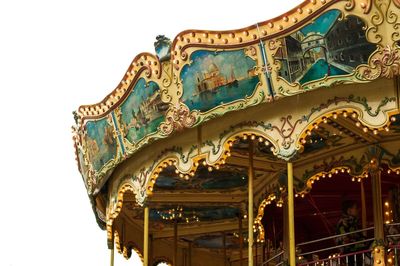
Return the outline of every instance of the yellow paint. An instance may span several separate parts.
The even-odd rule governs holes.
[[[143,240],[144,246],[143,250],[144,252],[144,257],[143,266],[148,266],[148,250],[149,236],[148,232],[149,226],[149,208],[147,205],[144,209],[144,242]]]
[[[296,255],[295,252],[295,241],[294,220],[294,203],[293,182],[293,166],[291,162],[287,162],[288,182],[288,205],[289,231],[289,265],[296,265],[295,262]]]
[[[253,266],[253,253],[252,249],[254,240],[253,237],[253,179],[254,175],[253,160],[253,142],[249,140],[249,154],[248,185],[248,264],[249,266]]]

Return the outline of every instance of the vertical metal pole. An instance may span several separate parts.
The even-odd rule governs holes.
[[[244,265],[243,264],[243,234],[242,221],[242,217],[240,213],[239,218],[239,244],[240,260],[240,266]]]
[[[373,197],[374,222],[375,229],[374,234],[375,232],[375,239],[378,240],[382,240],[384,239],[383,220],[382,201],[381,188],[381,181],[380,170],[371,172],[372,185]]]
[[[177,223],[177,219],[175,219],[174,222],[174,250],[173,265],[178,265],[178,259],[177,261],[178,255],[177,253],[178,249],[178,240],[177,229],[178,225]]]
[[[147,206],[145,206],[144,211],[144,242],[143,240],[144,249],[143,247],[144,253],[144,257],[143,264],[144,266],[148,266],[149,265],[148,262],[149,262],[148,258],[148,254],[149,232],[148,234],[149,228],[149,207]]]
[[[366,204],[365,191],[364,187],[364,183],[361,179],[360,185],[361,191],[361,215],[362,229],[366,229],[367,227],[367,221]],[[366,232],[367,231],[363,232],[364,236],[366,236]]]
[[[114,245],[111,250],[109,251],[111,251],[110,262],[110,266],[114,266]]]
[[[370,167],[369,172],[371,176],[372,190],[373,207],[374,225],[374,237],[377,244],[373,251],[374,264],[379,265],[377,264],[385,265],[385,258],[384,235],[383,214],[382,205],[381,182],[381,173],[378,162],[372,158]]]
[[[289,265],[293,266],[297,265],[295,263],[295,238],[294,217],[294,198],[293,177],[293,166],[291,162],[287,163],[288,185],[288,203],[289,233]]]
[[[253,179],[254,175],[253,162],[253,152],[254,150],[253,145],[254,145],[252,140],[249,140],[249,158],[248,179],[248,264],[249,266],[253,266],[253,249],[252,251],[253,245]]]

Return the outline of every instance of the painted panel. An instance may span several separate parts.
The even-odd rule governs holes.
[[[246,55],[243,49],[234,51],[214,51],[198,50],[191,54],[191,64],[186,66],[182,69],[181,76],[183,87],[183,92],[182,101],[188,106],[190,110],[198,110],[205,112],[217,106],[235,101],[236,100],[243,99],[252,95],[259,81],[259,77],[256,74],[256,62]]]
[[[117,144],[116,140],[113,136],[113,127],[108,123],[107,118],[103,118],[103,119],[95,121],[91,121],[87,122],[86,127],[87,134],[86,139],[87,148],[89,159],[92,163],[95,171],[99,171],[105,164],[116,156],[117,152]]]
[[[302,85],[329,76],[338,76],[351,74],[358,65],[367,63],[369,57],[376,48],[373,44],[367,42],[363,28],[364,24],[361,19],[354,16],[350,16],[342,20],[340,10],[330,10],[316,19],[310,24],[291,34],[281,39],[282,46],[274,57],[282,64],[278,75],[292,83],[298,82]]]
[[[129,140],[132,143],[136,143],[146,136],[155,132],[156,132],[161,122],[165,120],[165,114],[168,108],[168,104],[162,102],[161,98],[160,89],[157,83],[151,81],[146,83],[145,79],[140,78],[135,85],[132,91],[125,101],[121,106],[121,122],[125,138]]]

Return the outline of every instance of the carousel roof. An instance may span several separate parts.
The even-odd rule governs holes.
[[[383,7],[368,0],[310,0],[280,16],[242,29],[226,31],[185,30],[171,41],[163,36],[158,36],[155,45],[156,54],[142,53],[135,57],[117,87],[98,104],[80,106],[74,115],[73,137],[78,165],[100,226],[107,227],[110,239],[112,221],[121,213],[133,226],[139,226],[143,215],[141,205],[151,203],[153,207],[150,215],[154,228],[164,228],[154,238],[172,237],[172,228],[166,217],[179,210],[183,222],[189,224],[182,235],[200,247],[221,248],[221,236],[215,233],[220,228],[236,228],[235,218],[246,213],[247,174],[249,151],[254,153],[255,175],[254,179],[255,199],[258,209],[257,223],[261,223],[266,206],[273,200],[279,201],[285,192],[286,180],[286,160],[294,161],[296,196],[308,194],[317,180],[337,174],[346,174],[358,180],[366,175],[364,165],[377,155],[388,170],[400,168],[399,136],[400,129],[399,102],[400,43],[395,21],[397,17],[388,17],[383,14],[399,14],[400,2],[393,0]],[[233,233],[227,236],[228,246],[236,247],[237,241]],[[190,224],[201,221],[202,229]]]

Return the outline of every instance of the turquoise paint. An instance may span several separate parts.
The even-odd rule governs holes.
[[[116,156],[117,150],[117,145],[116,141],[113,136],[113,127],[107,123],[107,118],[103,118],[103,119],[95,121],[91,121],[87,122],[86,126],[87,136],[86,142],[87,142],[89,158],[92,162],[94,169],[98,171],[110,160]]]
[[[123,156],[125,153],[125,149],[122,139],[120,131],[116,122],[115,114],[114,111],[110,114],[112,114],[112,118],[115,130],[117,133],[118,138],[122,152]]]
[[[319,59],[319,60],[315,62],[299,81],[301,85],[307,82],[315,80],[320,79],[327,75],[328,76],[344,75],[348,73],[334,66],[329,64],[323,59]]]
[[[121,114],[122,112],[121,122],[122,126],[126,129],[126,133],[125,137],[132,143],[136,143],[148,135],[156,132],[161,122],[165,120],[165,113],[168,108],[168,104],[163,103],[161,100],[160,90],[158,84],[151,81],[146,83],[144,79],[140,78],[135,85],[135,86],[127,98],[121,106]]]
[[[269,95],[269,96],[274,97],[274,92],[272,87],[272,83],[270,79],[270,75],[267,69],[266,69],[268,65],[268,61],[265,52],[265,47],[263,42],[261,40],[260,43],[260,50],[262,51],[262,55],[263,65],[265,69],[265,75],[267,82],[268,89]]]
[[[190,110],[198,110],[205,112],[217,106],[235,101],[252,95],[259,81],[258,75],[254,75],[254,69],[256,65],[255,61],[245,55],[244,50],[216,52],[202,50],[198,50],[193,53],[190,58],[192,63],[184,66],[181,73],[181,77],[183,85],[183,93],[182,100],[188,106]]]
[[[326,34],[336,21],[340,14],[340,10],[330,10],[322,15],[316,19],[310,24],[299,30],[304,34],[304,35],[318,33],[322,35]]]

